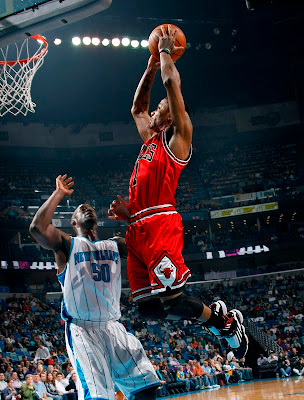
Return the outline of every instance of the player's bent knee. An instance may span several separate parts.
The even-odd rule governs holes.
[[[165,312],[168,314],[168,319],[171,316],[176,316],[182,318],[189,319],[194,318],[198,318],[202,315],[204,307],[203,303],[198,299],[192,296],[188,296],[183,292],[180,296],[174,298],[168,299],[163,303]]]
[[[135,393],[135,400],[155,400],[157,397],[157,392],[158,386],[154,386],[143,390],[139,392]]]
[[[164,310],[163,304],[160,299],[160,298],[156,297],[145,301],[138,302],[138,311],[141,316],[146,318],[159,319],[166,318],[167,314]]]

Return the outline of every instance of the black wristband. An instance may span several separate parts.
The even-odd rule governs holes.
[[[171,51],[167,48],[163,48],[158,51],[160,52],[158,53],[165,52],[170,55],[171,53]]]

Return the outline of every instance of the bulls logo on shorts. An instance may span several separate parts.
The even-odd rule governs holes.
[[[171,287],[176,280],[177,274],[177,269],[170,258],[169,257],[165,255],[157,265],[153,268],[151,272],[155,276],[156,280],[156,281],[160,283],[162,287],[167,287],[167,286]]]

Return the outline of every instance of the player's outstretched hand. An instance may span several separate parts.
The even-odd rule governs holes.
[[[150,68],[156,70],[160,69],[160,62],[155,58],[151,55],[148,61],[148,68]]]
[[[75,190],[70,188],[74,185],[74,182],[72,177],[67,178],[67,174],[64,175],[59,175],[56,179],[56,187],[57,191],[61,192],[64,196],[70,196],[74,191]]]
[[[130,214],[129,210],[128,203],[127,204],[119,194],[118,197],[117,195],[118,200],[114,200],[110,205],[109,209],[108,210],[108,218],[113,220],[128,221],[129,221]]]
[[[167,29],[168,29],[167,33],[163,25],[161,25],[161,27],[162,35],[158,34],[159,39],[158,48],[160,51],[163,47],[169,49],[171,53],[175,52],[175,51],[183,49],[183,47],[181,46],[175,47],[175,42],[178,30],[176,29],[173,30],[170,24],[169,24]]]

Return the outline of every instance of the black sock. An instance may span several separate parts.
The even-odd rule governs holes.
[[[212,326],[218,329],[220,329],[224,328],[225,322],[224,318],[222,317],[220,317],[214,313],[214,312],[211,308],[211,315],[209,319],[205,322],[202,324],[204,325],[208,327],[208,326]]]

